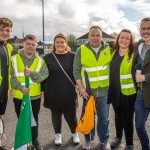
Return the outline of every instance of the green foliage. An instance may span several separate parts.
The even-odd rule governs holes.
[[[13,44],[15,40],[14,38],[10,38],[10,40],[9,38],[7,42],[11,44]]]
[[[70,47],[77,45],[76,36],[73,34],[69,34],[67,37],[67,42]]]
[[[116,38],[118,35],[118,33],[114,32],[110,34],[112,37]]]

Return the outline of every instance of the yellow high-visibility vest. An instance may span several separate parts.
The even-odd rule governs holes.
[[[9,87],[8,85],[9,89],[11,89],[10,82],[10,59],[13,47],[12,49],[12,44],[11,46],[8,42],[6,45],[8,57],[9,64],[8,73],[8,81]],[[0,85],[2,81],[1,70],[1,59],[0,61]]]
[[[128,54],[128,50],[125,54],[125,55],[121,63],[120,70],[120,76],[121,92],[125,95],[131,95],[136,93],[136,91],[133,80],[131,72],[132,68],[133,57],[133,53],[132,55],[130,59],[129,60]]]
[[[23,85],[25,85],[25,81],[24,70],[25,67],[23,62],[19,54],[15,54],[17,55],[12,56],[13,67],[14,69],[15,75],[18,81]],[[36,83],[32,81],[30,77],[29,78],[30,87],[29,96],[39,96],[41,91],[41,87],[40,83]],[[37,55],[30,67],[30,70],[33,71],[39,72],[42,67],[43,67],[44,63],[43,59],[38,56]],[[23,96],[22,92],[19,90],[15,90],[14,88],[13,97],[19,99],[21,99],[22,101]]]
[[[84,77],[84,71],[85,69],[87,73],[89,78],[90,86],[93,89],[95,89],[99,87],[105,87],[109,86],[109,82],[110,62],[112,58],[109,46],[108,46],[100,52],[100,55],[97,61],[93,53],[90,49],[83,45],[81,47],[81,61],[82,69],[81,74],[82,80],[84,85],[85,84]]]

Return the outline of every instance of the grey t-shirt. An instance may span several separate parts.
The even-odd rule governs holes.
[[[97,53],[98,53],[101,46],[100,46],[96,48],[91,47],[97,55]]]

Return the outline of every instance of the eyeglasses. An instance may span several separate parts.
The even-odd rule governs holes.
[[[11,32],[11,29],[0,29],[0,33],[7,33],[7,34]]]
[[[146,31],[144,30],[150,31],[150,27],[144,27],[139,29],[142,31]]]

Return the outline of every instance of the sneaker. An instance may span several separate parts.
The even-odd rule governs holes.
[[[9,150],[4,146],[0,146],[0,150]]]
[[[38,141],[39,140],[34,140],[36,141],[32,141],[32,144],[35,150],[43,150],[43,148]]]
[[[123,150],[133,150],[133,146],[131,145],[126,145],[125,149]]]
[[[73,143],[75,144],[79,144],[80,143],[80,139],[77,132],[73,134],[72,135]]]
[[[111,147],[108,141],[106,144],[102,144],[103,148],[103,150],[111,150]]]
[[[83,150],[90,150],[91,149],[90,142],[86,142],[86,140],[83,146]]]
[[[56,133],[58,134],[55,134],[55,145],[61,145],[62,143],[62,135],[60,133]]]
[[[111,143],[111,148],[114,149],[121,143],[121,139],[114,137]]]

